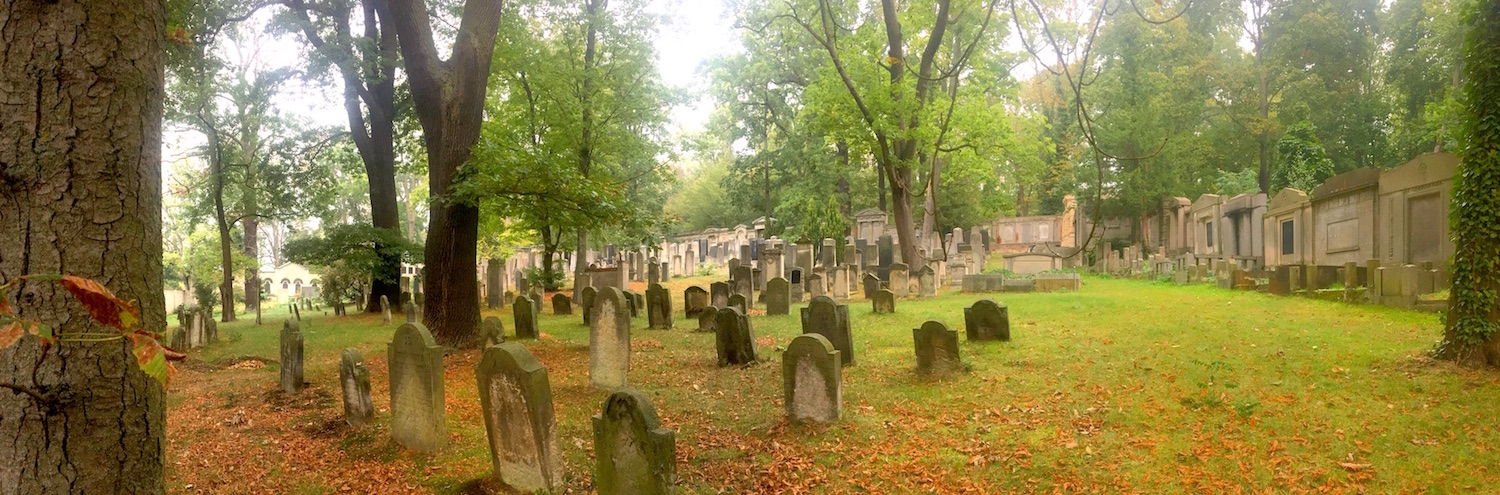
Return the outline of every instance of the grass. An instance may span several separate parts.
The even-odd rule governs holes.
[[[867,300],[850,301],[857,365],[844,369],[844,420],[828,427],[791,427],[782,414],[779,349],[801,332],[798,317],[751,314],[762,363],[744,368],[717,368],[712,335],[689,332],[697,323],[681,316],[681,290],[691,283],[707,287],[710,276],[669,283],[677,299],[676,331],[646,330],[643,311],[635,324],[630,382],[653,400],[665,426],[677,432],[679,487],[683,493],[965,493],[1062,491],[1119,492],[1327,491],[1476,491],[1500,481],[1494,449],[1499,448],[1496,374],[1455,368],[1424,357],[1441,333],[1436,315],[1401,310],[1144,281],[1086,277],[1082,293],[985,295],[1010,306],[1013,342],[960,344],[969,372],[934,383],[915,378],[911,328],[936,318],[962,333],[962,309],[979,297],[945,291],[933,300],[899,300],[896,314],[874,315]],[[274,391],[277,366],[246,363],[229,369],[189,362],[168,396],[168,491],[321,493],[335,491],[473,493],[504,491],[493,478],[473,373],[478,351],[454,351],[445,360],[450,447],[431,455],[404,451],[390,442],[385,347],[395,327],[382,326],[378,316],[328,317],[303,315],[310,389],[290,398]],[[587,386],[587,331],[579,316],[552,316],[549,302],[541,319],[543,339],[526,344],[549,370],[569,493],[590,492],[592,438],[590,421],[607,393]],[[342,425],[337,380],[339,350],[359,347],[371,369],[378,423],[360,430]],[[201,362],[246,354],[276,359],[280,316],[267,314],[267,325],[221,324],[221,333],[238,332],[239,339],[191,352]],[[509,309],[498,313],[513,332]]]

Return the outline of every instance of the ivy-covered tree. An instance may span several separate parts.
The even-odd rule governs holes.
[[[1309,191],[1334,175],[1334,166],[1316,135],[1316,127],[1309,121],[1303,120],[1287,128],[1276,146],[1279,162],[1272,174],[1272,193],[1288,187]]]

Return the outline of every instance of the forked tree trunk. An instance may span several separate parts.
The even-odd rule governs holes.
[[[66,273],[96,279],[124,299],[137,301],[146,328],[160,331],[166,326],[162,291],[160,169],[165,18],[164,3],[156,1],[15,0],[0,10],[0,61],[0,213],[0,283],[28,274]],[[31,336],[0,352],[0,382],[33,390],[53,404],[46,407],[28,395],[0,390],[0,488],[0,494],[96,493],[158,494],[164,492],[164,388],[138,368],[125,340],[85,342],[78,339],[81,332],[104,332],[74,299],[53,282],[25,282],[7,298],[22,318],[42,321],[58,330],[61,340],[41,358],[39,342]]]

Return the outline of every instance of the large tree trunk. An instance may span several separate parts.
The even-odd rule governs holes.
[[[588,178],[592,164],[592,135],[593,119],[591,102],[592,82],[592,72],[596,55],[597,29],[594,22],[599,9],[603,8],[605,0],[588,0],[586,4],[586,32],[584,62],[584,76],[579,97],[581,105],[581,133],[578,154],[578,170],[581,176]],[[576,252],[580,255],[579,262],[575,263],[574,292],[573,296],[576,300],[581,297],[581,289],[577,281],[585,279],[587,268],[588,236],[587,230],[580,227],[577,231],[577,241]]]
[[[428,153],[430,196],[435,199],[447,197],[450,186],[456,182],[479,137],[485,93],[502,7],[502,0],[468,0],[465,4],[450,59],[442,60],[438,56],[425,3],[421,0],[391,0],[392,23],[397,35]],[[476,344],[479,310],[477,270],[478,209],[472,205],[456,201],[437,202],[431,210],[425,249],[425,273],[422,278],[425,297],[423,320],[440,343],[453,346],[470,346]]]
[[[66,273],[95,279],[124,299],[137,301],[145,328],[160,332],[166,323],[162,291],[160,170],[165,14],[163,2],[135,0],[102,2],[23,0],[0,9],[0,54],[0,212],[0,284],[26,274]],[[28,337],[0,352],[0,382],[30,389],[54,402],[48,409],[26,394],[0,392],[0,494],[87,493],[159,494],[164,492],[164,393],[161,385],[140,370],[126,340],[90,341],[75,338],[82,332],[105,332],[76,301],[54,282],[25,282],[6,296],[21,318],[42,321],[56,329],[61,340],[44,355],[37,339]]]
[[[244,296],[247,312],[258,312],[259,306],[261,282],[256,269],[253,265],[244,272]],[[243,251],[249,260],[258,262],[259,258],[258,241],[258,222],[254,216],[248,216],[242,221],[243,233]]]
[[[215,210],[215,216],[219,238],[221,269],[222,279],[219,285],[221,310],[221,321],[227,322],[234,321],[235,317],[233,297],[234,293],[233,276],[233,256],[232,241],[230,233],[231,227],[228,222],[223,199],[223,192],[225,185],[224,171],[222,161],[218,159],[211,159],[212,173],[214,177],[213,197]]]

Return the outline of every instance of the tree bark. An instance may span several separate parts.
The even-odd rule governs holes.
[[[581,105],[581,132],[578,156],[578,170],[581,176],[588,178],[592,164],[592,135],[593,119],[591,101],[592,83],[592,72],[596,59],[597,31],[595,20],[599,10],[605,8],[605,0],[588,0],[586,4],[586,32],[584,62],[584,76],[579,97]],[[584,280],[587,274],[588,231],[580,226],[577,230],[577,242],[576,251],[580,257],[574,268],[575,281],[573,298],[577,299],[581,297],[581,289],[576,281]]]
[[[241,222],[243,230],[243,251],[246,256],[255,263],[244,272],[244,296],[247,312],[255,311],[258,315],[261,283],[257,270],[253,265],[258,265],[258,231],[259,223],[254,215],[245,217]]]
[[[392,0],[390,6],[395,30],[428,154],[430,196],[436,201],[431,210],[425,253],[425,273],[422,278],[425,299],[423,320],[438,341],[446,345],[465,347],[476,344],[479,310],[477,270],[478,210],[474,205],[448,199],[449,187],[458,181],[479,137],[486,90],[503,1],[499,0],[468,0],[465,4],[450,59],[441,60],[437,53],[424,0]]]
[[[139,307],[144,328],[160,332],[166,324],[162,287],[160,142],[163,111],[164,2],[136,0],[101,2],[61,1],[12,1],[0,11],[0,47],[0,212],[0,284],[26,274],[66,273],[94,279]],[[50,402],[46,407],[27,394],[0,392],[0,493],[105,493],[158,494],[164,492],[164,393],[161,385],[140,370],[125,339],[91,343],[77,339],[79,333],[106,331],[56,282],[23,282],[6,296],[21,318],[40,321],[54,328],[61,340],[44,353],[37,339],[29,336],[0,352],[0,382],[35,391]]]

